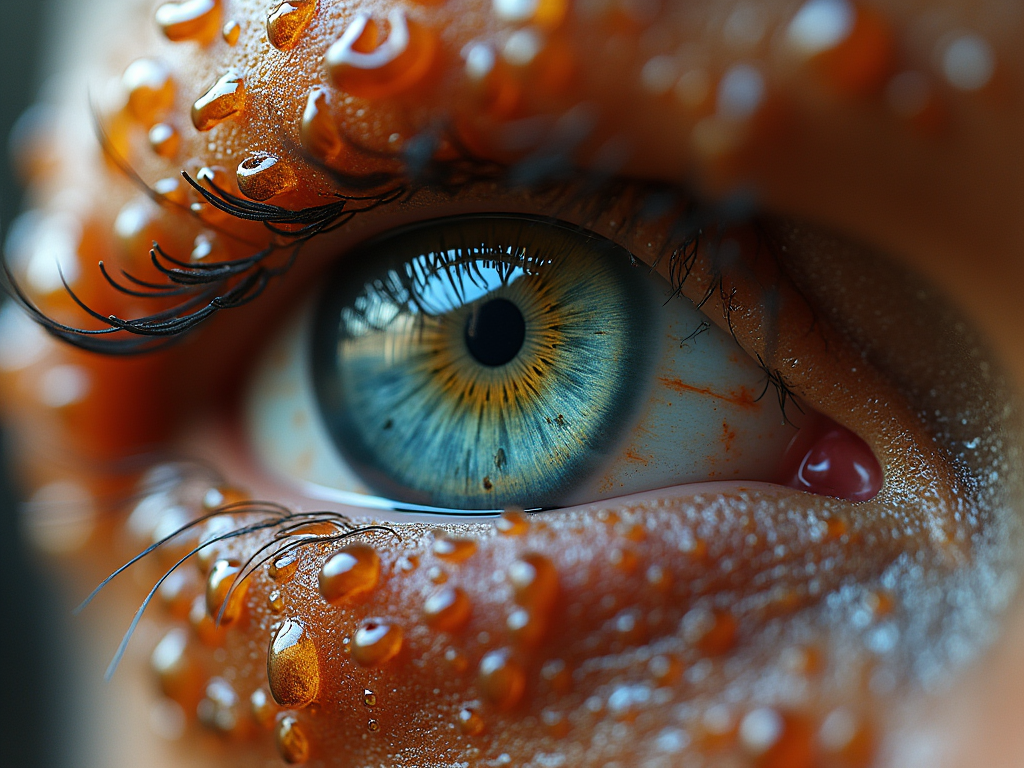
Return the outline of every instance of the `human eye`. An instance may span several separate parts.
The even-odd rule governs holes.
[[[481,12],[496,28],[438,27],[454,10],[426,4],[356,16],[326,1],[284,3],[266,13],[235,3],[196,0],[160,6],[161,41],[123,75],[128,104],[96,102],[108,154],[58,158],[59,179],[79,194],[49,195],[8,242],[16,283],[44,326],[87,352],[49,341],[9,310],[1,358],[30,485],[32,529],[41,547],[81,556],[91,573],[158,543],[133,569],[159,587],[103,703],[132,723],[130,681],[155,671],[162,695],[146,699],[146,742],[155,753],[320,764],[596,765],[853,766],[930,764],[913,746],[934,739],[929,709],[958,701],[947,693],[985,649],[1014,590],[1016,432],[1010,385],[969,324],[917,275],[847,235],[769,211],[788,210],[812,218],[844,198],[831,168],[828,200],[786,202],[780,174],[757,177],[786,125],[770,77],[786,76],[758,46],[776,21],[828,86],[864,99],[886,84],[851,78],[832,49],[852,35],[878,79],[893,51],[871,12],[842,2],[809,2],[799,13],[745,4],[704,20],[745,53],[695,49],[672,37],[671,6],[501,2]],[[619,319],[619,355],[588,354],[589,377],[628,407],[576,409],[611,435],[567,456],[585,468],[559,475],[550,465],[519,487],[524,470],[453,483],[437,442],[415,449],[425,433],[469,439],[444,420],[446,401],[419,406],[400,396],[386,408],[419,408],[417,414],[379,412],[405,361],[399,346],[450,330],[448,350],[468,351],[467,370],[506,368],[530,343],[529,302],[561,281],[582,294],[576,333]],[[495,281],[515,294],[524,334],[514,353],[477,346],[459,309],[482,310]],[[885,481],[863,497],[779,472],[791,442],[799,454],[883,469]],[[941,45],[956,87],[985,79],[986,40],[960,33]],[[439,274],[488,292],[470,302],[457,292],[422,324],[405,320]],[[715,476],[729,452],[684,426],[701,409],[712,426],[734,431],[751,463]],[[648,466],[608,489],[600,481],[636,434],[650,445]],[[538,461],[533,433],[517,426],[504,444],[479,444],[486,460]],[[543,270],[507,254],[562,238],[558,259],[581,261]],[[869,240],[880,231],[877,215],[820,218]],[[747,176],[776,183],[761,213],[744,209]],[[680,183],[692,152],[699,162],[706,208]],[[604,57],[587,68],[572,60],[581,39],[602,41]],[[371,438],[414,416],[434,423],[390,441]],[[467,522],[456,515],[512,506],[547,509]],[[127,626],[130,611],[99,599],[100,622]],[[310,309],[305,335],[280,328],[304,302]],[[352,466],[315,473],[308,466],[337,452]],[[298,426],[324,420],[326,441],[307,443]],[[315,495],[296,480],[377,497]],[[109,742],[99,764],[138,763]],[[722,381],[703,387],[693,357],[706,361]],[[450,239],[505,252],[483,261]],[[122,360],[94,353],[151,351],[169,339],[176,345]],[[677,395],[696,388],[701,397],[681,415]],[[686,150],[675,140],[680,124],[693,129]],[[296,419],[295,392],[314,390]],[[293,356],[296,379],[275,379]],[[691,458],[670,444],[681,431]],[[374,336],[361,334],[375,306]]]

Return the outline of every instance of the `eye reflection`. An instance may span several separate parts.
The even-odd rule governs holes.
[[[455,509],[495,510],[512,504],[528,508],[563,506],[673,485],[714,479],[777,480],[781,458],[796,430],[769,389],[764,372],[723,332],[710,326],[696,308],[612,241],[549,219],[491,214],[435,220],[389,233],[344,255],[312,318],[311,340],[283,341],[284,357],[309,355],[310,385],[301,370],[271,365],[257,374],[249,414],[256,444],[267,466],[322,485],[377,494],[402,502]],[[321,421],[329,441],[303,453],[306,434],[294,434],[296,423],[315,433]],[[309,468],[324,455],[341,454],[334,470]],[[313,389],[315,402],[280,394]],[[274,421],[289,417],[292,429]],[[277,349],[267,359],[283,359]]]

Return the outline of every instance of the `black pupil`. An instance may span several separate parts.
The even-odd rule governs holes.
[[[525,321],[521,311],[514,303],[506,299],[498,298],[486,302],[477,308],[468,317],[465,332],[466,345],[472,356],[481,364],[492,367],[505,365],[516,357],[523,345],[525,337]]]

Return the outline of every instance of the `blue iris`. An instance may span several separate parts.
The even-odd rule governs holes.
[[[351,253],[331,279],[316,313],[312,338],[313,379],[323,420],[345,459],[375,492],[399,501],[462,509],[556,506],[605,459],[634,415],[638,391],[648,377],[653,355],[649,338],[651,295],[647,276],[632,267],[628,253],[611,241],[548,219],[508,215],[473,215],[434,220],[389,233]]]

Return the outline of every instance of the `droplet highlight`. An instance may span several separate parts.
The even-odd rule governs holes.
[[[481,734],[485,729],[485,722],[478,712],[471,708],[467,707],[461,709],[457,716],[458,723],[461,730],[465,735],[474,736]]]
[[[345,547],[330,557],[322,566],[319,576],[319,590],[324,599],[331,603],[354,598],[373,590],[378,584],[380,576],[380,558],[373,546],[361,543],[354,543]]]
[[[220,18],[220,5],[218,0],[183,0],[179,2],[167,2],[157,8],[155,15],[155,21],[165,36],[170,40],[176,42],[189,41],[208,42],[215,37]]]
[[[317,9],[317,0],[289,0],[281,3],[269,13],[266,24],[268,39],[274,47],[284,51],[290,50],[296,46],[312,19]]]
[[[320,684],[320,669],[317,648],[305,625],[296,619],[287,619],[281,625],[271,641],[267,659],[267,672],[271,692],[276,702],[283,707],[298,709],[309,705],[318,695]]]
[[[229,20],[222,28],[221,33],[223,40],[230,46],[235,46],[240,38],[241,27],[237,21]]]
[[[471,611],[471,603],[465,592],[459,587],[445,587],[431,595],[424,601],[423,612],[424,619],[429,626],[437,630],[448,632],[454,632],[464,627],[469,618]]]
[[[495,526],[501,536],[516,537],[524,535],[529,530],[530,524],[524,512],[519,510],[508,510],[502,514],[500,518],[495,522]]]
[[[298,566],[298,555],[294,552],[286,552],[273,559],[267,568],[268,576],[273,580],[280,583],[287,583],[294,575]]]
[[[481,694],[485,700],[499,710],[507,710],[515,706],[520,700],[525,689],[525,674],[521,666],[512,656],[508,649],[501,649],[486,653],[479,664],[478,685]]]
[[[145,125],[152,125],[169,112],[174,105],[175,87],[170,71],[163,63],[150,59],[138,59],[127,67],[122,77],[122,83],[128,95],[127,108],[134,118]]]
[[[400,652],[403,642],[403,631],[400,627],[386,620],[380,619],[370,619],[365,621],[356,632],[351,645],[351,653],[354,660],[363,667],[375,667],[383,665],[392,659]]]
[[[238,578],[242,568],[228,560],[222,559],[214,562],[207,579],[205,596],[207,610],[211,618],[223,625],[231,624],[241,614],[248,585],[248,580]]]
[[[437,558],[446,562],[455,563],[463,562],[473,555],[477,549],[477,543],[471,539],[443,536],[436,539],[432,545],[432,552]]]
[[[204,94],[194,104],[191,111],[193,125],[200,131],[209,131],[225,120],[233,117],[245,108],[246,96],[244,80],[238,73],[232,71],[225,74]]]

